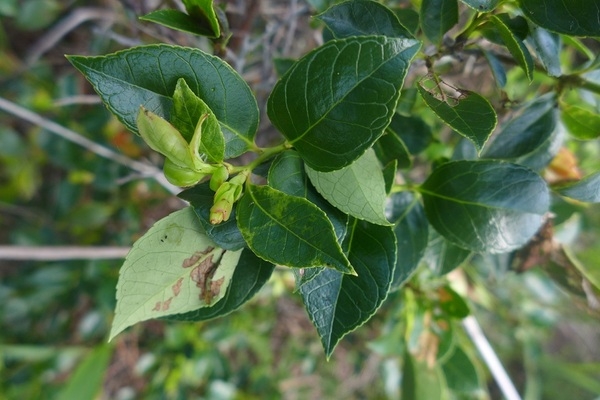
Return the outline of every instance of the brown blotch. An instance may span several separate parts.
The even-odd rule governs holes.
[[[221,287],[224,281],[224,277],[222,277],[218,280],[210,282],[210,291],[205,289],[204,294],[204,299],[207,304],[210,304],[213,298],[219,294],[220,290]]]
[[[170,297],[170,298],[163,302],[162,307],[162,311],[165,311],[169,309],[171,301],[172,301],[172,297]]]
[[[198,251],[196,252],[191,256],[183,261],[182,266],[184,268],[188,268],[197,264],[200,259],[207,254],[211,252],[214,248],[212,247],[208,247],[203,251]]]
[[[183,279],[184,278],[179,278],[177,282],[172,286],[172,289],[174,296],[178,296],[181,290]]]
[[[157,302],[152,310],[153,311],[160,311],[161,307],[161,302],[159,302],[161,301]]]

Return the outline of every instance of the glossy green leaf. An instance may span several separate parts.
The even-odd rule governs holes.
[[[259,258],[248,249],[242,250],[242,252],[229,286],[223,298],[211,306],[202,308],[182,314],[178,314],[164,317],[169,320],[192,321],[197,321],[206,320],[226,315],[236,310],[253,297],[264,285],[269,279],[274,269],[274,265]]]
[[[419,28],[419,16],[418,12],[413,9],[409,8],[394,8],[393,11],[396,15],[401,24],[409,31],[414,36]]]
[[[368,321],[375,313],[386,297],[391,284],[396,257],[396,241],[392,228],[354,220],[343,247],[348,250],[348,257],[355,269],[357,276],[346,274],[327,268],[300,287],[300,292],[310,318],[316,328],[328,358],[331,354],[342,337]]]
[[[401,389],[402,399],[421,400],[450,400],[447,384],[441,369],[439,365],[428,366],[426,362],[417,360],[414,357],[407,353],[404,358],[404,364],[402,374],[402,378]]]
[[[550,136],[536,149],[532,152],[521,157],[511,160],[513,162],[527,167],[535,171],[540,171],[548,166],[550,162],[554,159],[562,147],[566,137],[566,134],[562,124],[556,124]]]
[[[495,112],[489,101],[480,95],[474,92],[463,90],[460,91],[458,96],[448,94],[437,84],[427,88],[428,80],[420,80],[418,87],[419,91],[425,102],[446,124],[460,134],[473,142],[480,152],[489,138],[497,123],[497,117]]]
[[[373,150],[370,149],[350,165],[339,170],[331,172],[319,172],[307,166],[306,171],[312,183],[320,194],[335,207],[347,214],[359,219],[382,225],[389,225],[384,212],[387,193],[385,187],[385,183],[379,162]]]
[[[260,257],[275,264],[298,268],[306,268],[322,266],[327,266],[345,273],[353,273],[354,271],[337,241],[333,225],[322,210],[306,199],[289,195],[268,186],[247,185],[246,190],[237,207],[237,219],[239,228],[245,240],[252,251]]]
[[[300,59],[276,84],[268,100],[267,111],[272,122],[294,146],[309,167],[321,171],[333,171],[348,165],[358,158],[380,137],[391,120],[409,64],[420,47],[420,43],[411,39],[399,39],[376,36],[360,36],[328,42]]]
[[[559,35],[548,31],[542,28],[530,23],[530,32],[531,42],[536,53],[540,61],[548,73],[549,76],[557,77],[562,74],[560,62],[561,40]]]
[[[540,97],[521,109],[517,116],[504,125],[502,129],[488,146],[483,156],[487,158],[493,158],[510,159],[524,156],[534,151],[545,143],[553,133],[555,129],[557,121],[556,103],[553,93]]]
[[[183,0],[187,13],[197,21],[198,25],[202,26],[211,31],[212,35],[210,36],[217,38],[221,35],[219,20],[214,7],[214,0]]]
[[[134,244],[121,269],[117,289],[117,301],[115,316],[110,334],[110,340],[126,328],[140,321],[192,311],[198,308],[210,306],[223,298],[239,259],[241,251],[234,252],[221,249],[205,234],[191,206],[171,214],[157,222],[151,229]]]
[[[403,142],[400,137],[391,132],[388,131],[378,139],[373,146],[373,148],[377,157],[382,164],[386,165],[394,161],[396,162],[398,168],[409,168],[412,163],[411,157],[406,145]]]
[[[424,34],[432,43],[440,44],[442,38],[445,33],[455,25],[458,23],[458,0],[424,0],[421,2],[420,17],[420,24]]]
[[[424,150],[433,140],[433,135],[430,127],[420,117],[412,115],[410,116],[406,116],[396,113],[387,129],[397,135],[411,154],[417,154]]]
[[[397,240],[397,261],[393,279],[392,287],[396,288],[405,283],[417,268],[424,255],[428,242],[428,222],[421,204],[413,193],[409,192],[400,192],[393,195],[388,205],[388,215],[390,215],[390,219],[394,224],[394,230]]]
[[[398,166],[398,160],[393,160],[384,167],[382,171],[384,179],[385,185],[386,194],[390,194],[394,184],[395,184],[397,174]]]
[[[459,0],[463,3],[475,10],[479,12],[489,12],[494,10],[498,4],[500,0]]]
[[[511,54],[518,64],[524,71],[530,81],[533,79],[534,64],[533,59],[529,51],[521,39],[519,39],[515,33],[510,28],[509,18],[507,14],[500,14],[498,15],[492,15],[491,20],[498,31],[504,43]]]
[[[100,345],[93,349],[77,367],[62,389],[55,398],[58,400],[88,399],[98,398],[101,391],[105,376],[107,372],[113,351],[112,347],[107,345]]]
[[[216,225],[210,224],[210,208],[213,206],[215,193],[209,188],[209,182],[205,182],[186,190],[178,194],[179,197],[187,201],[192,205],[199,220],[207,235],[220,247],[226,250],[239,250],[247,245],[237,225],[236,216],[236,207],[235,205],[228,220]]]
[[[444,275],[450,272],[459,266],[468,259],[472,252],[455,245],[448,241],[442,236],[434,230],[430,228],[429,233],[429,237],[428,246],[425,252],[424,260],[432,271],[439,275]]]
[[[197,19],[189,15],[178,10],[170,9],[163,9],[154,11],[139,18],[142,20],[156,23],[172,29],[203,36],[214,37],[219,37],[211,28],[199,23]]]
[[[566,102],[560,102],[561,118],[570,134],[578,139],[587,140],[596,139],[600,137],[600,115],[590,107],[588,107],[584,104],[570,104]]]
[[[442,165],[435,169],[421,187],[425,210],[429,221],[439,233],[451,242],[463,248],[478,252],[496,253],[505,252],[516,249],[526,244],[541,226],[544,214],[549,210],[549,195],[547,186],[541,177],[529,169],[519,165],[496,161],[454,161]]]
[[[173,96],[173,108],[170,121],[179,131],[186,140],[190,142],[200,122],[204,119],[201,126],[200,152],[207,155],[211,162],[219,163],[222,162],[225,154],[225,144],[224,137],[217,119],[206,103],[196,95],[189,87],[184,79],[179,79],[176,86]]]
[[[442,370],[445,376],[448,387],[453,391],[461,393],[473,393],[479,391],[481,388],[481,382],[477,370],[469,357],[460,347],[456,346],[450,357],[442,364]]]
[[[384,36],[402,38],[414,38],[411,34],[399,21],[395,14],[388,8],[384,5],[371,0],[354,0],[342,2],[330,8],[323,13],[314,17],[324,22],[329,30],[336,39],[358,36],[380,35]]]
[[[486,50],[482,50],[485,57],[489,65],[495,80],[498,87],[503,88],[506,84],[507,79],[505,70],[503,65],[497,57],[491,52]]]
[[[293,196],[303,197],[319,207],[327,216],[333,225],[338,242],[341,243],[346,234],[347,226],[349,217],[325,200],[316,190],[312,185],[305,170],[304,163],[299,155],[296,151],[290,150],[279,155],[273,162],[269,171],[268,178],[268,184],[273,188]]]
[[[69,61],[88,79],[111,112],[133,132],[137,133],[136,118],[140,105],[168,120],[170,119],[173,102],[172,98],[178,79],[183,78],[194,93],[204,101],[216,116],[221,126],[227,144],[225,158],[236,157],[254,146],[253,141],[258,125],[259,116],[257,103],[250,89],[241,76],[222,60],[216,57],[195,49],[160,44],[136,47],[109,55],[96,57],[68,56]]]
[[[600,171],[584,178],[577,182],[560,187],[556,189],[561,195],[584,202],[593,203],[600,203]]]
[[[600,24],[598,20],[598,15],[600,15],[600,5],[597,1],[583,0],[519,0],[523,15],[538,25],[550,31],[575,36],[600,36]]]

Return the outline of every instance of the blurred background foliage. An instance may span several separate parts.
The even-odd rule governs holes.
[[[502,398],[483,362],[459,323],[469,309],[476,317],[525,399],[593,399],[600,395],[600,307],[590,285],[581,287],[581,270],[567,271],[574,279],[555,279],[568,275],[546,260],[516,271],[505,257],[474,257],[447,276],[424,266],[401,291],[392,293],[378,314],[364,327],[346,337],[328,362],[298,295],[293,293],[293,278],[287,271],[277,270],[269,284],[241,310],[223,319],[193,324],[156,321],[139,324],[107,344],[106,339],[114,307],[115,288],[121,260],[12,261],[0,259],[0,399],[352,399],[395,399],[416,389],[421,397],[435,399],[447,386],[453,399]],[[141,176],[109,159],[102,158],[10,113],[0,112],[0,244],[10,245],[128,246],[156,221],[182,204],[149,176]],[[134,45],[159,41],[208,49],[207,41],[136,20],[138,16],[162,6],[178,6],[172,1],[98,0],[3,0],[0,4],[0,96],[129,157],[160,164],[137,137],[127,132],[100,103],[88,84],[67,62],[63,54],[103,54]],[[276,78],[273,57],[296,58],[320,42],[309,17],[330,1],[230,0],[226,5],[233,35],[226,58],[245,77],[263,104]],[[590,281],[600,281],[600,208],[556,200],[553,207],[556,238],[570,246]],[[583,172],[600,169],[600,149],[597,142],[569,142],[568,151]],[[509,78],[509,98],[525,98],[530,87],[520,70],[512,69]],[[454,143],[432,143],[423,156],[432,159],[451,156]],[[263,141],[274,135],[265,117],[260,132]],[[446,382],[442,385],[439,374],[432,376],[430,365],[441,366]]]

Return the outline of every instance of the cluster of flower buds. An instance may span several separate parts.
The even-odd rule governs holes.
[[[228,181],[221,180],[220,185],[216,186],[222,176],[215,179],[215,184],[211,178],[211,189],[216,188],[213,205],[210,210],[209,220],[211,224],[215,225],[228,220],[231,214],[234,203],[241,198],[243,191],[243,186],[249,174],[249,171],[243,171]],[[218,174],[214,173],[213,178]]]

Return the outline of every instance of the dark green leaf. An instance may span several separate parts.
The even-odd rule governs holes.
[[[218,38],[221,34],[219,21],[213,4],[214,0],[183,0],[187,13],[197,21],[197,24],[204,27],[212,33],[210,37]]]
[[[509,18],[506,14],[501,14],[497,15],[492,15],[491,20],[495,26],[507,48],[518,64],[525,72],[530,82],[533,78],[534,64],[533,59],[529,51],[523,42],[510,27]]]
[[[418,95],[418,91],[416,87],[410,87],[402,90],[399,102],[396,109],[396,113],[397,113],[405,117],[409,117],[413,115],[412,109],[417,99]]]
[[[418,12],[413,9],[409,8],[396,8],[392,10],[396,15],[401,24],[414,36],[419,28],[419,16]]]
[[[600,15],[600,5],[597,1],[583,0],[519,0],[524,16],[528,18],[536,24],[551,31],[573,36],[600,36],[600,24],[598,21],[598,15]]]
[[[476,160],[478,157],[477,150],[472,142],[465,138],[461,138],[461,139],[456,145],[452,154],[451,160]]]
[[[479,12],[489,12],[494,10],[498,4],[500,0],[461,0],[461,2]]]
[[[500,253],[516,249],[526,244],[542,225],[543,217],[549,207],[549,195],[547,186],[540,176],[527,168],[514,164],[495,161],[454,161],[442,165],[435,169],[421,187],[426,212],[428,219],[435,229],[447,239],[458,246],[477,252]]]
[[[570,134],[575,137],[582,140],[588,140],[600,138],[600,115],[594,111],[592,107],[588,107],[585,103],[577,104],[572,104],[560,101],[561,117]]]
[[[454,318],[462,319],[466,317],[471,313],[468,306],[464,299],[449,286],[444,286],[439,288],[438,287],[439,305],[441,310],[448,316]]]
[[[545,143],[555,130],[557,121],[557,113],[555,109],[556,102],[553,94],[552,93],[540,97],[521,109],[517,117],[514,118],[504,125],[502,129],[489,145],[483,156],[487,158],[495,158],[510,159],[524,156],[533,152]]]
[[[446,360],[442,365],[442,370],[445,375],[448,386],[451,390],[462,393],[471,393],[479,391],[481,388],[481,383],[476,369],[471,360],[467,355],[460,347],[456,346],[449,359]]]
[[[458,4],[457,0],[423,0],[421,4],[420,17],[420,24],[423,32],[430,41],[439,45],[444,34],[458,22]]]
[[[560,187],[556,189],[561,195],[584,202],[595,203],[600,203],[600,172],[597,172],[589,176],[588,176],[577,182]]]
[[[411,154],[417,154],[424,150],[431,142],[433,138],[433,135],[431,129],[420,117],[414,116],[406,116],[396,113],[393,117],[388,129],[400,138],[403,143]]]
[[[282,76],[293,66],[296,61],[295,59],[289,58],[274,58],[273,61],[273,65],[274,63],[275,70],[278,76]]]
[[[248,249],[243,250],[227,291],[225,295],[220,301],[209,307],[204,307],[187,313],[171,315],[165,318],[170,320],[193,321],[207,320],[228,314],[238,308],[253,297],[263,286],[269,279],[275,266],[259,258]]]
[[[235,204],[228,221],[216,225],[210,224],[210,209],[213,205],[214,201],[214,193],[209,186],[209,182],[204,182],[180,193],[178,196],[187,201],[192,205],[199,220],[207,235],[220,247],[227,250],[239,250],[247,245],[237,225],[236,216],[236,208]]]
[[[460,134],[473,142],[480,152],[497,124],[497,116],[492,106],[484,97],[474,92],[464,90],[460,90],[458,96],[447,93],[441,86],[441,84],[436,84],[428,89],[425,85],[429,80],[420,80],[418,90],[428,106],[448,125]]]
[[[333,226],[323,211],[306,199],[289,195],[268,186],[247,185],[246,190],[237,207],[237,217],[238,225],[247,244],[259,257],[276,264],[299,268],[306,268],[322,266],[327,266],[345,273],[354,273],[353,269],[337,241]]]
[[[428,222],[421,204],[413,193],[409,192],[400,192],[393,195],[388,205],[388,213],[392,222],[394,222],[394,230],[397,240],[397,261],[393,279],[392,288],[400,287],[412,274],[418,267],[427,247],[428,239]]]
[[[335,347],[341,338],[367,321],[377,310],[387,295],[392,279],[396,257],[396,239],[391,227],[386,227],[355,220],[349,230],[344,246],[348,253],[348,257],[358,276],[347,275],[327,268],[299,288],[308,313],[320,337],[327,356],[331,355]]]
[[[398,163],[397,160],[393,160],[384,167],[382,171],[384,179],[385,185],[386,194],[389,195],[396,180],[396,176],[398,167]]]
[[[217,37],[214,31],[208,27],[198,23],[198,20],[189,15],[177,10],[167,9],[162,10],[156,10],[139,18],[142,20],[156,23],[167,27],[173,29],[198,35],[212,37]]]
[[[448,241],[434,230],[430,228],[429,233],[429,237],[428,246],[425,252],[424,260],[435,273],[443,276],[453,270],[467,260],[471,253],[470,251],[457,246]]]
[[[537,54],[540,61],[548,73],[549,76],[557,77],[562,74],[561,69],[560,60],[561,40],[559,35],[548,31],[531,23],[530,24],[530,32],[531,42],[535,51]]]
[[[253,141],[258,125],[259,116],[257,103],[248,85],[228,64],[216,57],[195,49],[160,44],[137,47],[115,53],[111,55],[95,57],[68,56],[69,61],[89,80],[108,108],[133,132],[137,133],[136,118],[141,105],[169,121],[173,104],[172,98],[178,79],[183,78],[195,94],[203,100],[214,113],[220,123],[226,142],[225,158],[233,158],[254,147]]]
[[[362,36],[328,42],[300,59],[275,86],[268,100],[268,115],[273,123],[295,147],[309,167],[321,171],[331,171],[342,168],[358,158],[382,135],[392,117],[409,64],[420,47],[420,42],[408,39],[395,39],[378,36]]]
[[[396,135],[392,132],[388,131],[378,139],[373,146],[378,159],[379,159],[382,164],[386,165],[394,161],[396,162],[398,168],[409,168],[412,163],[408,149],[399,136]]]
[[[330,203],[343,212],[359,219],[382,225],[389,225],[384,212],[387,194],[382,171],[378,160],[373,150],[369,149],[358,159],[350,165],[339,170],[330,172],[320,172],[307,167],[306,171],[309,178],[319,193]]]
[[[503,88],[506,84],[507,79],[505,70],[503,65],[493,53],[483,49],[483,53],[487,60],[498,87]]]
[[[371,0],[355,0],[340,3],[330,8],[323,13],[314,17],[324,22],[334,37],[338,39],[356,36],[364,36],[377,35],[401,38],[412,38],[411,34],[399,21],[395,14],[384,5]]]

